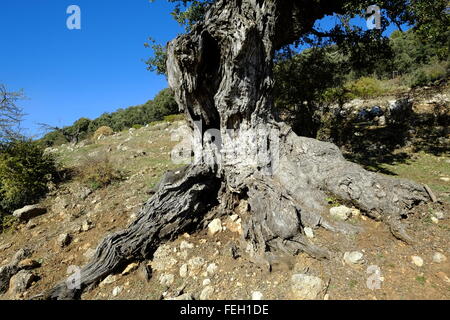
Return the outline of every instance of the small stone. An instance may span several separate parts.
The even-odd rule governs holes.
[[[183,264],[180,268],[179,273],[182,278],[186,278],[188,275],[188,266],[187,264]]]
[[[194,245],[193,244],[183,240],[180,244],[180,250],[185,250],[194,248]]]
[[[42,207],[38,205],[29,205],[17,210],[13,212],[13,216],[23,221],[27,221],[38,216],[45,214],[47,211],[47,209]]]
[[[186,293],[184,294],[174,298],[169,298],[165,300],[180,301],[186,301],[193,300],[193,298],[191,294],[190,293]]]
[[[152,277],[152,270],[151,265],[146,264],[142,263],[140,268],[138,272],[138,276],[143,280],[145,281],[149,281]]]
[[[261,292],[257,291],[253,291],[252,294],[252,300],[263,300],[263,294]]]
[[[129,264],[122,273],[122,275],[127,275],[131,273],[139,268],[139,263],[131,263],[133,264]]]
[[[103,288],[104,287],[117,281],[118,280],[118,276],[116,275],[110,275],[106,277],[99,285],[99,287]]]
[[[63,248],[69,245],[72,239],[73,238],[69,235],[71,234],[63,233],[58,236],[57,242],[59,246]]]
[[[450,178],[446,177],[442,177],[439,179],[445,182],[450,182]]]
[[[432,222],[436,224],[439,224],[439,219],[434,216],[432,216],[431,219]]]
[[[168,287],[172,285],[175,279],[173,274],[162,274],[159,278],[159,280],[160,284]]]
[[[352,209],[349,208],[345,206],[340,206],[338,207],[334,207],[330,209],[330,215],[335,218],[340,220],[344,220],[344,221],[349,219],[352,213]]]
[[[358,209],[351,209],[351,216],[355,218],[357,218],[361,216],[361,211]]]
[[[210,224],[209,222],[208,229],[208,234],[211,236],[213,236],[222,231],[222,223],[220,219],[214,219]]]
[[[199,257],[196,257],[189,260],[188,263],[189,266],[192,271],[200,271],[203,267],[205,265],[205,261],[203,258]]]
[[[344,255],[344,261],[348,264],[350,265],[355,264],[362,264],[364,263],[363,254],[360,252],[356,251],[354,252],[346,252]]]
[[[207,273],[209,276],[213,276],[217,271],[218,270],[218,266],[214,263],[212,263],[208,265],[207,269]]]
[[[207,286],[211,284],[211,280],[209,279],[205,279],[202,284],[203,286]]]
[[[230,220],[233,222],[235,222],[239,219],[239,215],[235,214],[234,214],[230,216]]]
[[[24,270],[20,271],[10,279],[9,289],[11,293],[16,294],[24,293],[31,285],[37,278],[34,274],[28,271]]]
[[[31,220],[26,224],[26,228],[29,230],[36,228],[37,224],[36,226],[36,223]]]
[[[312,228],[308,227],[304,228],[304,230],[306,237],[310,238],[310,239],[314,238],[314,233]]]
[[[167,244],[163,245],[161,245],[155,252],[153,258],[152,264],[151,265],[154,270],[159,271],[165,271],[175,266],[178,262],[176,259],[171,256],[173,252],[172,247]]]
[[[119,295],[123,290],[123,288],[119,286],[118,286],[114,288],[112,292],[112,295],[115,297]]]
[[[434,216],[435,217],[440,220],[443,220],[445,217],[444,213],[440,211],[438,211],[433,214]]]
[[[414,264],[419,267],[422,267],[424,264],[424,262],[422,258],[418,256],[411,256],[412,262]]]
[[[312,300],[317,299],[320,294],[324,288],[324,284],[323,280],[317,277],[304,274],[296,274],[291,277],[292,286],[291,287],[293,295],[295,299],[304,300]]]
[[[325,294],[324,299],[326,301],[328,301],[330,299],[330,295],[329,294]]]
[[[40,267],[41,265],[40,263],[32,259],[26,259],[19,262],[18,267],[21,269],[30,270],[35,269]]]
[[[93,225],[91,221],[87,220],[86,220],[82,223],[81,228],[81,230],[84,232],[86,232],[92,229],[93,227]]]
[[[11,265],[17,265],[19,262],[28,258],[33,254],[33,250],[32,250],[28,248],[22,248],[16,252],[12,259]]]
[[[206,286],[202,291],[199,298],[201,299],[199,300],[211,300],[212,296],[214,293],[214,288],[210,286]]]
[[[447,261],[447,257],[441,253],[437,252],[433,255],[433,262],[438,263],[442,263],[446,261]]]

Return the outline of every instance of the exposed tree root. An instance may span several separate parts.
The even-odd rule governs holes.
[[[171,172],[164,178],[159,190],[142,209],[137,219],[126,230],[115,233],[105,238],[98,247],[92,261],[81,270],[79,286],[69,280],[60,283],[46,295],[46,299],[78,299],[85,288],[94,286],[100,281],[114,271],[118,271],[131,261],[149,259],[162,241],[170,241],[185,232],[194,230],[200,226],[205,214],[217,203],[217,196],[220,186],[220,182],[209,168],[201,166],[188,167],[175,173]]]

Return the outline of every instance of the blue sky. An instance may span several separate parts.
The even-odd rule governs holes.
[[[143,60],[151,54],[150,49],[146,49],[143,44],[150,35],[161,43],[166,43],[184,30],[170,16],[173,5],[164,0],[151,3],[147,0],[134,0],[130,1],[116,0],[2,0],[0,7],[0,27],[2,34],[0,57],[0,83],[5,83],[10,90],[18,90],[23,88],[28,99],[21,103],[27,115],[22,126],[27,129],[26,134],[33,135],[39,133],[37,123],[46,123],[57,126],[69,125],[80,117],[94,118],[105,112],[110,112],[122,107],[141,104],[154,97],[157,92],[168,86],[165,78],[147,71]],[[69,16],[66,12],[67,6],[75,4],[81,8],[81,30],[67,30],[66,21]]]
[[[23,88],[28,100],[20,102],[27,115],[22,126],[28,136],[42,134],[37,123],[44,123],[59,127],[71,124],[81,117],[95,118],[105,112],[111,112],[121,108],[141,104],[154,97],[156,93],[167,86],[166,78],[147,71],[143,61],[151,54],[151,50],[144,48],[144,43],[150,35],[159,43],[166,43],[184,31],[170,15],[174,5],[164,0],[158,0],[151,4],[148,0],[38,0],[2,0],[0,7],[0,28],[2,32],[0,55],[0,83],[6,84],[9,89],[15,91]],[[81,9],[81,30],[68,30],[65,22],[69,16],[66,12],[68,5],[77,4]],[[335,18],[328,18],[321,24],[326,28],[335,23]]]

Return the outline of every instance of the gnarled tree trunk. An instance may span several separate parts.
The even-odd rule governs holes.
[[[169,44],[167,65],[170,85],[175,92],[177,101],[186,112],[193,128],[204,140],[197,147],[194,163],[179,172],[166,176],[157,192],[144,207],[136,221],[126,230],[107,237],[100,245],[93,260],[81,270],[81,287],[74,288],[63,281],[48,294],[48,298],[77,298],[85,288],[92,286],[130,261],[149,258],[161,242],[172,239],[186,231],[202,228],[210,217],[207,213],[215,206],[226,212],[244,198],[249,204],[248,213],[243,216],[244,238],[249,257],[270,263],[271,254],[294,254],[304,251],[318,258],[327,258],[328,250],[311,245],[304,236],[303,228],[321,226],[332,231],[350,233],[359,232],[356,227],[328,220],[326,198],[331,194],[354,204],[370,217],[384,221],[390,225],[394,235],[402,240],[410,241],[399,220],[417,204],[430,199],[423,186],[408,181],[390,178],[366,171],[357,165],[346,161],[337,147],[331,144],[297,136],[286,124],[279,122],[273,111],[272,89],[273,85],[272,69],[275,50],[291,43],[310,30],[316,20],[341,9],[343,1],[307,0],[219,0],[210,9],[204,21],[196,25],[189,34],[180,36]]]

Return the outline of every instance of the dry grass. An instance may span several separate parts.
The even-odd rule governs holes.
[[[94,190],[102,188],[116,181],[119,181],[123,179],[123,175],[121,171],[115,168],[109,158],[105,155],[100,155],[102,156],[87,157],[81,161],[80,165],[76,167],[75,171],[77,177],[80,182],[87,185]]]

